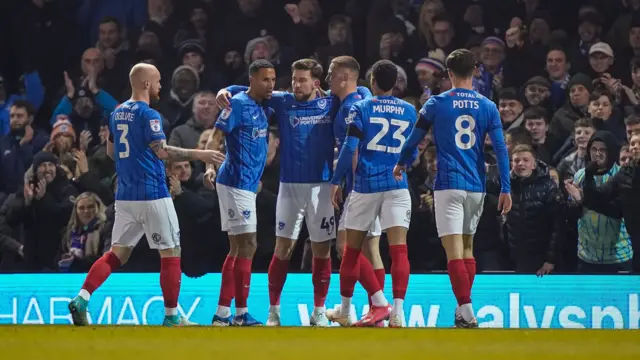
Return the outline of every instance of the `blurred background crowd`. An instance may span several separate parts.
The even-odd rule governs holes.
[[[229,85],[248,85],[247,65],[259,58],[269,59],[276,66],[278,90],[290,89],[290,64],[299,58],[314,57],[327,69],[332,57],[353,55],[362,65],[362,84],[366,86],[367,69],[378,59],[391,59],[402,69],[394,94],[420,107],[429,97],[451,88],[443,63],[448,53],[463,46],[477,55],[478,70],[474,78],[474,89],[497,102],[512,160],[513,210],[504,218],[496,211],[499,182],[491,147],[487,142],[488,196],[474,245],[479,270],[535,273],[543,268],[551,272],[608,273],[640,270],[640,261],[633,258],[640,242],[639,178],[640,118],[635,111],[640,98],[640,0],[179,0],[4,0],[0,5],[0,256],[1,272],[84,272],[109,246],[114,214],[114,162],[105,154],[109,113],[130,95],[128,72],[133,63],[152,62],[161,70],[163,82],[161,101],[153,106],[162,114],[169,144],[190,148],[203,148],[219,111],[215,103],[215,92]],[[203,163],[171,162],[167,164],[167,179],[180,222],[184,272],[191,277],[219,271],[228,249],[226,234],[221,232],[217,193],[202,186]],[[408,241],[412,272],[445,271],[447,262],[435,228],[432,191],[437,159],[429,135],[420,144],[420,155],[410,172],[413,209]],[[279,134],[275,127],[270,131],[268,160],[258,196],[258,247],[253,270],[267,270],[275,241],[275,208],[279,182]],[[159,257],[141,241],[122,271],[159,271]],[[298,247],[291,261],[302,270],[310,269],[310,252],[307,245]],[[585,185],[594,183],[602,188],[587,191]]]

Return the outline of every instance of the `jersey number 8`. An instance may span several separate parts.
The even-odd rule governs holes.
[[[394,119],[388,120],[385,118],[373,117],[369,119],[370,123],[382,125],[382,128],[377,135],[372,138],[367,145],[368,150],[384,152],[396,154],[400,153],[403,146],[406,140],[406,138],[403,133],[410,126],[410,122]],[[398,127],[393,134],[393,138],[399,141],[400,143],[397,147],[387,146],[378,144],[379,141],[388,133],[390,124]]]
[[[455,122],[455,127],[457,131],[455,137],[455,142],[457,147],[463,150],[467,150],[471,148],[475,145],[477,139],[475,134],[473,131],[476,126],[475,120],[472,116],[466,115],[462,115],[457,118]],[[468,139],[467,138],[465,143],[463,140],[463,135],[467,135]],[[463,127],[464,122],[468,123],[468,127]]]
[[[127,139],[127,137],[129,129],[129,125],[127,124],[117,124],[117,131],[121,131],[119,139],[119,143],[123,145],[124,145],[124,151],[118,152],[118,156],[120,159],[129,157],[130,148],[129,143]]]

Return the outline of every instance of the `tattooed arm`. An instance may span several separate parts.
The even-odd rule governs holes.
[[[214,128],[206,144],[205,149],[208,150],[220,150],[221,148],[226,134],[218,128]],[[207,169],[214,169],[212,164],[207,164]]]
[[[161,140],[157,140],[150,143],[151,148],[160,159],[165,160],[182,161],[199,160],[208,164],[211,163],[222,163],[225,157],[224,154],[214,150],[206,150],[186,149],[174,146],[167,145],[165,138]]]

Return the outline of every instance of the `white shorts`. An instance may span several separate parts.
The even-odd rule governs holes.
[[[352,192],[345,198],[343,206],[343,210],[341,214],[338,229],[338,231],[346,231],[346,216],[347,210],[349,205]],[[367,236],[372,237],[377,236],[381,236],[382,232],[380,224],[380,219],[377,213],[374,218],[374,221],[372,225],[368,230]]]
[[[407,188],[376,193],[362,193],[352,192],[349,197],[349,202],[345,209],[346,213],[345,220],[345,228],[362,231],[369,231],[377,225],[379,230],[385,230],[392,227],[402,227],[409,228],[411,216],[411,198]],[[375,223],[379,220],[379,224]]]
[[[174,248],[180,245],[180,230],[177,215],[171,198],[163,198],[161,199],[146,201],[132,201],[116,200],[115,205],[115,219],[112,234],[112,244],[127,247],[135,247],[144,233],[146,236],[150,248],[155,249],[162,250]]]
[[[216,184],[216,188],[219,202],[221,221],[221,229],[231,235],[238,235],[246,233],[255,233],[257,229],[256,200],[256,193],[249,191],[226,186],[221,184]]]
[[[464,190],[449,189],[434,191],[434,201],[436,225],[439,237],[457,234],[471,235],[475,234],[483,209],[485,193],[464,191]]]
[[[308,229],[310,240],[314,242],[323,242],[335,238],[335,213],[330,199],[331,183],[314,183],[310,184],[296,183],[280,183],[276,209],[276,236],[295,240],[298,239],[302,226],[303,221],[306,217],[306,224]]]

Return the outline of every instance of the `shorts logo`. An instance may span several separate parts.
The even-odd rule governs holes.
[[[230,218],[234,218],[235,214],[235,212],[231,209],[229,209],[228,212],[228,217]]]
[[[152,131],[155,132],[160,132],[161,129],[160,120],[150,120],[150,126]]]
[[[407,220],[410,220],[411,218],[411,210],[407,210],[406,215]]]
[[[154,244],[159,245],[162,239],[161,235],[157,233],[153,233],[152,236],[152,240]]]
[[[244,210],[243,209],[242,214],[245,219],[249,219],[250,215],[251,215],[251,211],[249,210]]]
[[[327,105],[327,101],[324,99],[322,99],[317,102],[318,107],[323,110],[325,109]]]
[[[279,230],[283,230],[285,227],[285,223],[281,221],[278,224],[278,228]]]

